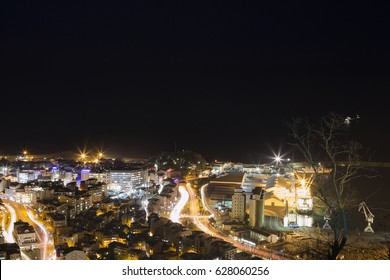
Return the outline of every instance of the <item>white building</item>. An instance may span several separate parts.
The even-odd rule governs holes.
[[[51,181],[58,181],[60,178],[60,173],[58,168],[59,167],[53,166],[51,171],[50,173]]]
[[[38,246],[36,233],[33,227],[27,223],[23,222],[15,222],[14,225],[14,235],[17,242],[21,249],[26,248],[36,247]]]
[[[35,172],[33,171],[29,171],[25,170],[27,171],[19,171],[17,174],[17,181],[20,183],[26,183],[30,181],[34,181],[36,178],[37,177]]]
[[[108,184],[113,184],[118,185],[123,189],[126,191],[130,191],[134,189],[135,188],[144,187],[148,187],[148,174],[147,170],[139,169],[135,170],[110,170],[107,175],[107,180]]]
[[[64,183],[64,187],[65,186],[69,183],[76,180],[77,174],[73,174],[73,173],[69,171],[66,171],[61,173],[61,177]]]
[[[242,188],[236,188],[232,197],[232,209],[231,218],[234,219],[241,221],[244,221],[245,219],[246,207],[246,197],[243,193],[243,192]]]
[[[90,170],[88,169],[82,169],[81,172],[81,181],[87,181],[90,177],[89,178]]]
[[[8,174],[9,169],[8,168],[7,166],[1,166],[0,169],[0,174],[4,175],[2,176],[7,176]]]

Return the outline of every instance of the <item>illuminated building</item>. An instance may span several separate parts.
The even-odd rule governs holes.
[[[53,166],[51,171],[50,173],[51,177],[51,181],[58,181],[60,179],[60,175],[59,170],[57,166]]]
[[[0,174],[4,175],[2,176],[7,176],[8,174],[8,167],[6,166],[1,166],[0,169]]]
[[[90,170],[88,169],[82,169],[81,172],[81,181],[87,181],[89,178]]]
[[[14,225],[14,232],[16,240],[21,249],[26,248],[38,247],[39,246],[37,242],[37,235],[33,227],[27,223],[25,222],[15,222]]]
[[[243,193],[243,190],[240,188],[236,188],[232,197],[232,211],[231,218],[234,219],[241,221],[244,221],[245,219],[246,207],[246,197]]]
[[[73,173],[69,171],[65,171],[67,172],[62,173],[62,178],[64,183],[64,187],[65,186],[69,183],[75,180]]]
[[[34,171],[29,171],[25,170],[27,171],[19,171],[17,174],[17,181],[20,183],[26,183],[30,181],[34,181],[36,179],[36,175]]]
[[[107,173],[103,173],[102,171],[102,173],[90,172],[89,174],[89,178],[96,179],[97,181],[98,182],[107,183]]]
[[[72,206],[75,212],[75,214],[79,214],[83,211],[87,210],[92,207],[92,199],[91,195],[86,194],[88,195],[84,195],[76,197],[71,197],[64,195],[59,195],[58,198],[58,202],[66,203],[70,206]]]
[[[264,219],[264,189],[259,187],[256,187],[253,191],[253,193],[250,199],[250,208],[249,206],[250,211],[249,218],[249,222],[251,227],[260,227],[263,225]]]
[[[107,180],[108,184],[112,184],[119,185],[122,189],[130,191],[131,190],[135,188],[142,187],[147,187],[148,178],[148,174],[147,170],[139,169],[135,170],[110,170],[107,175]]]

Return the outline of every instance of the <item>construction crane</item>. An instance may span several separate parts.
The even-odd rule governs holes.
[[[364,230],[364,232],[367,232],[374,233],[374,231],[371,226],[371,225],[373,222],[374,217],[375,217],[371,212],[365,202],[361,202],[359,205],[358,213],[359,212],[360,212],[364,213],[366,220],[368,223],[367,227]]]

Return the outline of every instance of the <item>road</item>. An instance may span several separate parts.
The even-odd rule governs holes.
[[[182,209],[184,208],[187,203],[189,199],[189,195],[184,186],[180,186],[180,184],[178,188],[180,195],[180,199],[174,208],[171,212],[170,216],[170,220],[174,222],[179,222]]]
[[[3,213],[3,217],[4,217],[2,221],[3,235],[7,243],[15,243],[14,236],[13,237],[14,224],[17,220],[17,217],[15,211],[13,207],[5,203],[4,205],[4,209],[2,209]]]
[[[3,199],[4,204],[10,212],[11,216],[11,222],[8,229],[8,236],[11,235],[12,237],[13,227],[13,222],[19,219],[32,225],[37,235],[40,244],[41,252],[41,259],[44,260],[53,259],[55,255],[54,245],[53,238],[51,234],[42,223],[38,221],[34,218],[34,214],[23,205],[9,200]]]
[[[7,243],[16,243],[16,241],[13,234],[14,228],[14,224],[17,220],[17,216],[15,210],[12,206],[8,204],[4,204],[4,207],[0,208],[3,213],[2,227],[3,231],[3,235]],[[21,255],[22,259],[27,260],[31,259],[22,251],[21,250]]]
[[[211,236],[219,238],[234,245],[238,249],[261,257],[265,259],[288,259],[282,256],[273,254],[273,253],[268,251],[262,250],[258,248],[247,246],[230,238],[227,236],[221,234],[216,230],[210,226],[207,219],[198,217],[200,209],[198,200],[194,190],[189,183],[185,185],[190,197],[190,205],[191,213],[193,216],[193,220],[196,226],[203,231]],[[202,201],[204,209],[208,209],[210,208],[205,201],[206,199],[204,190],[207,186],[205,184],[201,189]],[[212,211],[211,214],[215,214]]]

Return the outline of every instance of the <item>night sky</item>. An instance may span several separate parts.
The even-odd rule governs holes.
[[[173,151],[175,147],[197,151],[210,160],[214,159],[253,162],[263,161],[275,151],[288,152],[286,128],[281,120],[297,116],[318,117],[331,111],[352,117],[357,114],[362,118],[352,128],[358,140],[375,152],[373,159],[387,161],[390,156],[389,103],[386,98],[390,91],[390,27],[389,7],[365,1],[344,2],[338,1],[257,1],[253,4],[242,1],[116,1],[79,1],[75,4],[37,1],[7,1],[1,5],[1,78],[1,124],[0,153],[14,154],[26,147],[33,153],[41,153],[74,150],[78,147],[101,148],[112,154],[139,157],[149,156],[162,150]]]

